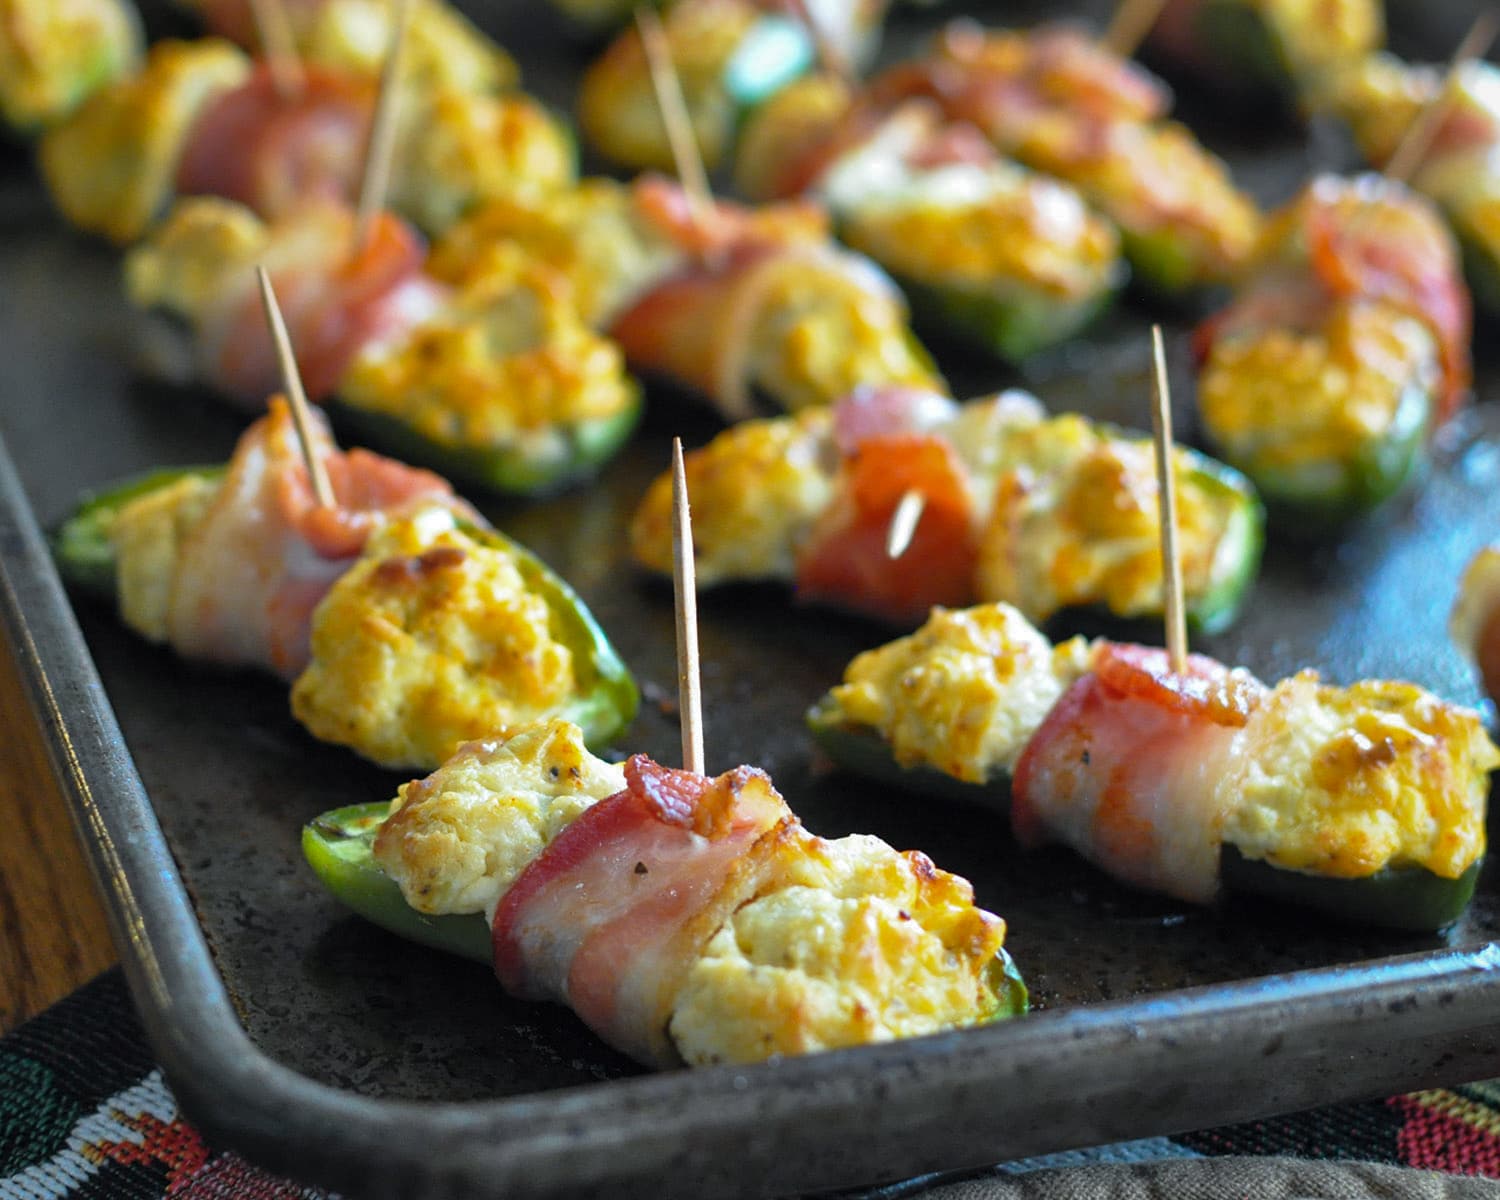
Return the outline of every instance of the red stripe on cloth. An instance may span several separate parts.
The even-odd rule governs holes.
[[[1398,1135],[1398,1147],[1402,1162],[1412,1166],[1437,1170],[1449,1173],[1500,1178],[1500,1116],[1494,1109],[1452,1091],[1438,1089],[1391,1098],[1387,1103],[1406,1118]]]

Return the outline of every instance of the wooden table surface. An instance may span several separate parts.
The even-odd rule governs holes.
[[[117,961],[100,903],[62,797],[52,779],[39,728],[27,704],[9,650],[0,644],[0,837],[0,1034],[7,1032]]]

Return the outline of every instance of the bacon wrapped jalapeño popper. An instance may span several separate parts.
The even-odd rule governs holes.
[[[1120,59],[1078,28],[1050,24],[1027,32],[985,30],[969,22],[955,22],[942,31],[925,58],[891,68],[871,81],[870,94],[879,104],[920,95],[937,102],[950,119],[974,123],[1002,154],[1070,184],[1119,227],[1136,279],[1158,291],[1174,295],[1192,287],[1233,282],[1254,246],[1260,217],[1252,201],[1234,187],[1224,163],[1206,151],[1183,126],[1163,119],[1171,97],[1165,85],[1135,64]]]
[[[1463,251],[1466,274],[1478,305],[1491,314],[1500,314],[1500,69],[1483,60],[1469,60],[1452,69],[1407,65],[1390,54],[1378,54],[1333,75],[1315,93],[1314,103],[1348,122],[1363,154],[1376,168],[1387,164],[1418,115],[1434,104],[1444,104],[1442,120],[1410,182],[1413,188],[1434,200],[1446,215]]]
[[[392,802],[335,810],[305,827],[303,850],[326,887],[358,913],[403,936],[492,963],[501,982],[516,997],[565,1003],[604,1041],[648,1066],[665,1067],[749,1062],[981,1024],[1025,1011],[1025,988],[1003,947],[1005,922],[975,906],[972,887],[916,851],[899,853],[877,838],[859,835],[828,841],[805,831],[763,771],[743,766],[713,778],[660,766],[641,754],[618,766],[590,755],[576,726],[551,720],[501,740],[470,743],[429,777],[406,785]]]
[[[330,508],[315,498],[288,409],[280,400],[243,435],[227,467],[159,471],[87,500],[56,534],[55,550],[64,578],[93,593],[116,600],[129,627],[191,659],[270,671],[293,683],[292,712],[317,738],[347,746],[384,766],[431,769],[463,741],[554,714],[579,722],[589,739],[602,745],[628,725],[637,704],[633,681],[578,596],[531,553],[492,529],[437,476],[361,450],[336,451],[315,416],[314,451],[324,464],[336,501]]]
[[[422,239],[399,219],[382,212],[362,245],[357,245],[353,212],[337,202],[306,203],[276,222],[263,222],[242,206],[214,199],[185,200],[126,260],[127,283],[134,304],[164,316],[175,361],[158,364],[166,373],[198,378],[238,405],[251,408],[278,383],[277,361],[260,306],[253,267],[264,263],[282,300],[308,395],[381,447],[476,486],[523,495],[553,490],[588,475],[615,452],[634,427],[641,401],[618,348],[584,325],[565,278],[518,253],[491,254],[456,287],[425,271]]]
[[[681,88],[693,134],[706,167],[712,169],[728,158],[743,114],[810,68],[816,57],[813,41],[797,17],[756,0],[680,0],[662,15],[663,30]],[[640,31],[632,27],[621,32],[615,42],[583,75],[578,96],[578,120],[587,142],[613,161],[632,169],[670,171],[675,167],[673,152],[659,108]],[[852,14],[865,5],[849,4],[838,7]]]
[[[501,202],[482,207],[437,242],[431,260],[433,272],[450,283],[462,282],[500,248],[511,246],[567,276],[586,320],[619,344],[632,368],[699,393],[730,421],[751,416],[761,400],[788,411],[828,404],[860,384],[943,387],[930,358],[912,333],[901,293],[872,262],[830,242],[826,213],[805,202],[745,208],[720,201],[699,215],[677,184],[650,175],[627,185],[599,178],[536,202]]]
[[[19,134],[34,134],[63,120],[96,90],[136,69],[142,52],[142,33],[136,11],[129,0],[0,0],[0,116]]]
[[[961,605],[981,600],[1005,600],[1040,622],[1064,608],[1097,607],[1122,618],[1160,615],[1162,579],[1155,477],[1150,439],[1099,426],[1075,414],[1047,418],[1034,398],[1014,391],[960,405],[936,394],[886,388],[856,392],[832,408],[738,425],[687,456],[699,586],[772,579],[796,584],[798,598],[843,607],[911,628],[936,604]],[[1236,618],[1259,566],[1263,517],[1254,491],[1241,475],[1191,450],[1177,449],[1175,458],[1187,615],[1198,630],[1220,630]],[[670,477],[656,479],[631,521],[631,552],[637,563],[665,575],[671,572]],[[924,507],[907,549],[894,561],[887,552],[888,529],[904,495],[919,491]]]
[[[932,103],[919,98],[881,107],[861,98],[846,80],[819,73],[795,82],[760,108],[744,129],[736,162],[736,186],[755,199],[813,196],[829,209],[841,239],[888,270],[905,291],[924,327],[961,335],[1012,362],[1076,335],[1108,302],[1125,276],[1117,232],[1068,185],[1003,160],[972,126],[948,121]]]
[[[375,75],[309,62],[301,65],[299,86],[284,93],[271,69],[218,37],[191,42],[166,40],[154,46],[141,72],[98,91],[73,116],[46,135],[39,150],[43,176],[59,209],[74,225],[124,245],[140,237],[176,195],[217,195],[247,204],[264,218],[275,218],[311,198],[353,199],[357,190],[376,99]],[[391,207],[430,231],[442,230],[471,206],[493,199],[568,186],[576,179],[575,151],[570,135],[543,107],[524,94],[466,90],[404,70],[389,198]]]
[[[1384,44],[1384,12],[1379,0],[1331,0],[1313,5],[1301,0],[1168,0],[1148,37],[1148,48],[1165,61],[1164,69],[1187,71],[1215,92],[1248,102],[1272,95],[1294,112],[1307,89],[1317,87],[1326,76],[1357,63]]]
[[[1459,595],[1451,619],[1451,635],[1456,645],[1477,667],[1482,683],[1490,698],[1500,705],[1500,543],[1482,548],[1469,565],[1460,584]]]
[[[1409,682],[1367,681],[1336,688],[1306,670],[1269,688],[1247,673],[1194,654],[1178,675],[1161,649],[1076,639],[1055,647],[1008,605],[988,605],[964,611],[937,610],[917,633],[856,657],[837,686],[808,713],[813,736],[839,762],[856,771],[918,791],[1010,808],[1013,830],[1024,845],[1061,841],[1127,884],[1206,904],[1224,891],[1252,893],[1300,905],[1351,921],[1415,930],[1436,930],[1457,918],[1471,897],[1484,852],[1488,776],[1500,757],[1473,711],[1448,704]]]
[[[850,70],[867,64],[874,56],[888,0],[676,0],[663,14],[663,32],[682,89],[689,123],[705,165],[711,169],[728,160],[741,126],[756,110],[813,67],[822,53]],[[578,101],[579,123],[590,145],[615,162],[634,169],[673,170],[675,158],[657,102],[648,58],[638,29],[630,28],[583,74]],[[806,18],[817,23],[817,38],[809,32]]]
[[[1221,455],[1253,479],[1269,504],[1294,516],[1300,527],[1326,527],[1368,510],[1396,493],[1422,461],[1429,434],[1452,416],[1468,395],[1470,306],[1452,239],[1431,205],[1395,182],[1371,175],[1351,180],[1321,175],[1266,224],[1255,272],[1232,304],[1199,327],[1195,339],[1200,368],[1198,399],[1203,432]]]

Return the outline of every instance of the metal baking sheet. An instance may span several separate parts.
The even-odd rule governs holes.
[[[647,1075],[603,1047],[566,1010],[508,1000],[485,969],[402,943],[348,915],[320,892],[297,851],[300,824],[327,807],[388,797],[401,780],[303,734],[274,680],[196,668],[133,638],[99,605],[67,605],[38,532],[66,513],[80,491],[151,466],[224,459],[241,422],[200,391],[163,389],[135,371],[137,329],[121,297],[118,255],[68,232],[49,212],[23,151],[11,147],[0,164],[0,423],[9,457],[0,463],[0,609],[103,888],[136,1000],[183,1106],[208,1135],[269,1166],[361,1196],[539,1196],[608,1189],[612,1195],[757,1195],[861,1184],[1126,1137],[1166,1133],[1344,1099],[1500,1074],[1500,867],[1487,869],[1470,914],[1439,938],[1325,926],[1247,902],[1209,913],[1126,891],[1062,851],[1019,853],[998,815],[916,800],[826,772],[801,734],[800,714],[853,656],[889,632],[827,612],[791,611],[778,589],[746,588],[705,596],[701,613],[709,763],[716,770],[744,761],[766,766],[810,829],[831,837],[858,830],[921,849],[974,882],[981,902],[1010,921],[1010,945],[1032,988],[1036,1014],[985,1029],[757,1066]],[[1459,571],[1473,550],[1500,533],[1500,371],[1483,364],[1476,410],[1443,448],[1425,485],[1337,543],[1274,544],[1245,621],[1199,648],[1273,678],[1312,663],[1334,679],[1404,675],[1462,703],[1479,703],[1479,690],[1443,632]],[[670,593],[624,561],[622,527],[675,431],[701,443],[716,430],[711,417],[657,394],[644,430],[595,486],[541,505],[487,504],[488,514],[559,568],[586,597],[649,692],[665,696],[675,681]],[[961,389],[1029,384],[1050,404],[1142,425],[1148,409],[1146,321],[1167,319],[1178,395],[1188,395],[1187,314],[1127,303],[1087,342],[1047,357],[1022,376],[943,353]],[[1285,198],[1308,168],[1338,151],[1289,129],[1247,132],[1208,122],[1208,135],[1264,201]],[[527,46],[528,75],[557,103],[581,55],[526,5],[527,40],[516,8],[481,14],[502,37]],[[649,699],[622,749],[676,757],[676,720]]]

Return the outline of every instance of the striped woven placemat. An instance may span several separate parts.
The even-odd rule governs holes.
[[[1231,1200],[1466,1198],[1499,1196],[1500,1146],[1500,1087],[1499,1081],[1339,1106],[1239,1125],[1003,1164],[960,1180],[922,1180],[856,1194],[875,1199],[918,1196],[933,1200]],[[183,1117],[150,1052],[118,969],[106,973],[0,1041],[0,1200],[321,1200],[329,1193],[264,1173],[234,1154],[211,1149]]]

